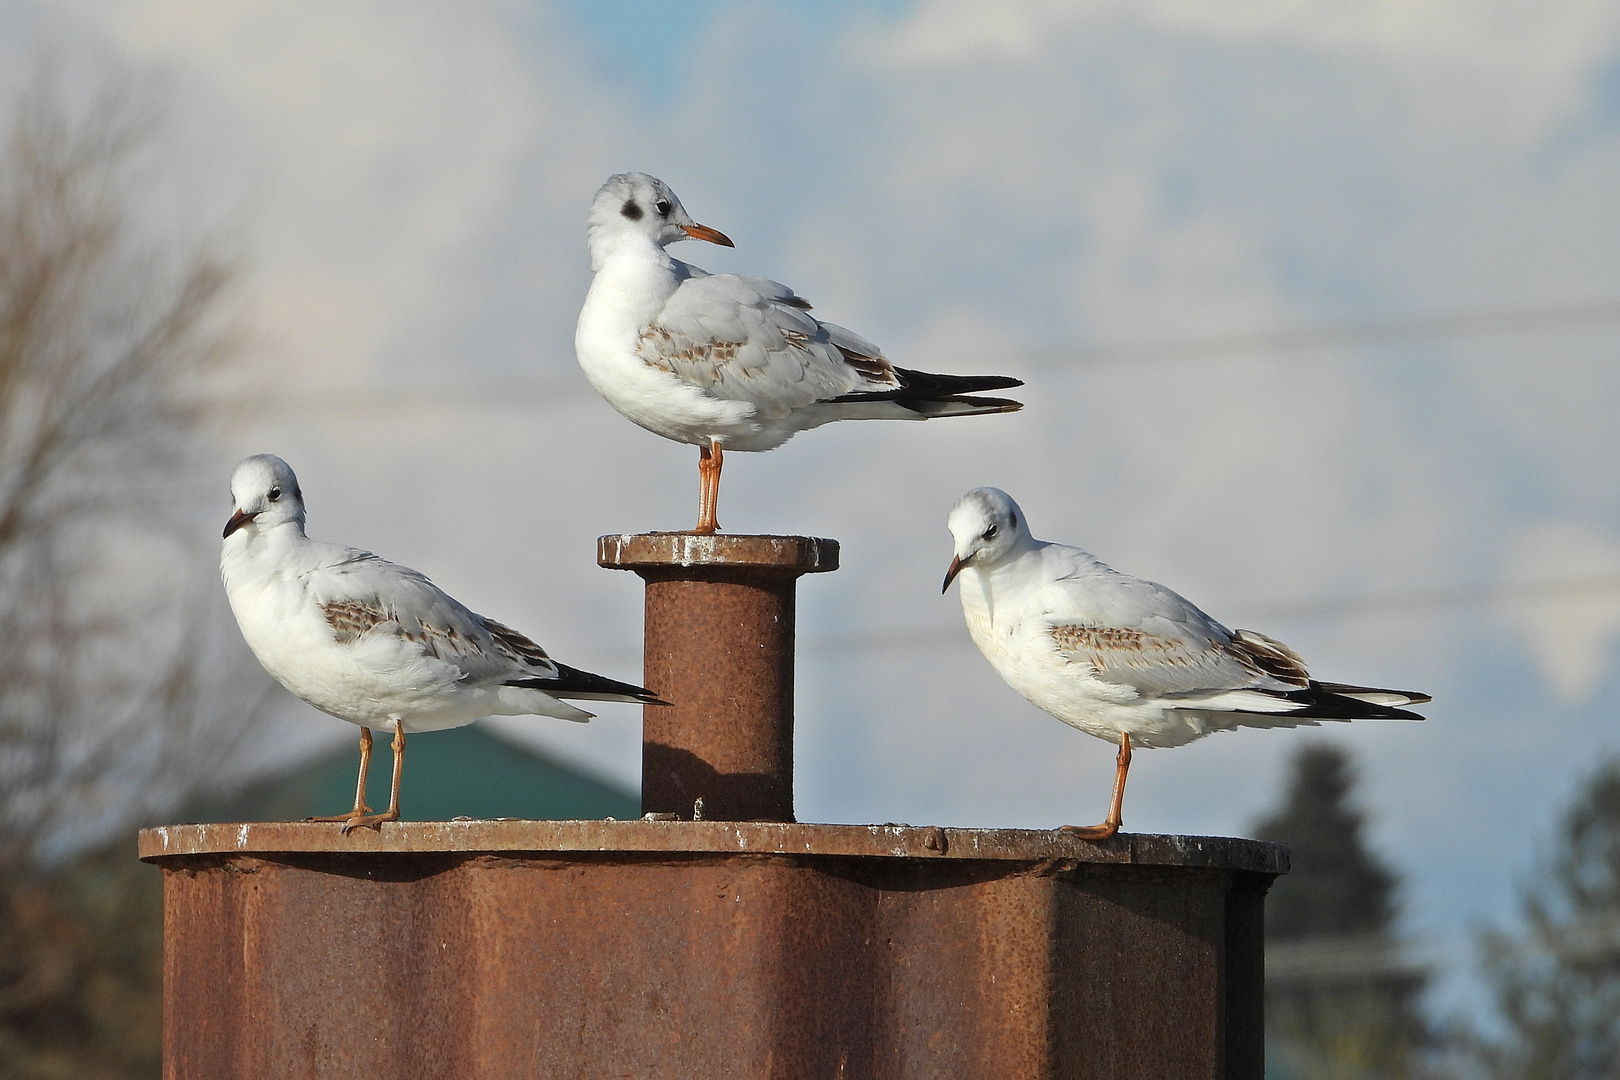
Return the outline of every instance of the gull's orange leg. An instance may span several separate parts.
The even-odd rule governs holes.
[[[400,783],[401,779],[405,744],[402,721],[394,719],[395,732],[392,744],[393,765],[389,809],[383,813],[369,816],[356,815],[348,819],[342,831],[344,835],[355,828],[368,827],[380,832],[380,823],[399,820]]]
[[[1122,802],[1131,756],[1131,747],[1128,733],[1121,732],[1119,751],[1116,758],[1116,775],[1109,815],[1102,825],[1085,827],[1077,826],[1060,826],[1063,831],[1071,832],[1085,840],[1105,840],[1114,835],[1122,826]]]
[[[710,448],[699,445],[700,456],[699,467],[700,482],[698,523],[694,530],[695,533],[703,533],[705,524],[710,515],[709,490],[708,476],[711,453]]]
[[[711,535],[718,531],[717,511],[718,495],[723,459],[721,446],[717,440],[710,439],[710,447],[700,447],[700,509],[699,520],[694,532],[700,535]]]
[[[346,814],[327,816],[310,817],[303,820],[311,822],[347,822],[363,815],[370,809],[364,803],[373,739],[370,728],[362,727],[360,739],[360,762],[354,810]]]

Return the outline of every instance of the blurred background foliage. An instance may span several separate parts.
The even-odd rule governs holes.
[[[1478,1015],[1428,1017],[1421,998],[1435,968],[1397,929],[1399,879],[1363,841],[1364,818],[1354,801],[1356,769],[1347,751],[1332,745],[1311,745],[1296,753],[1278,808],[1255,825],[1255,837],[1291,844],[1292,870],[1274,885],[1267,902],[1267,1080],[1606,1080],[1620,1076],[1620,759],[1599,763],[1573,794],[1541,865],[1522,885],[1518,918],[1507,925],[1481,930],[1477,938],[1478,973],[1488,999]]]
[[[1357,774],[1348,751],[1331,744],[1312,744],[1296,753],[1279,807],[1255,824],[1254,837],[1290,845],[1291,872],[1275,882],[1266,900],[1268,1073],[1275,1078],[1406,1078],[1420,1075],[1434,1041],[1420,1005],[1428,974],[1397,935],[1397,877],[1365,843],[1364,816],[1353,800]]]
[[[136,228],[131,211],[153,164],[142,155],[156,122],[134,85],[112,84],[80,101],[41,75],[5,124],[0,162],[0,858],[13,865],[54,856],[126,825],[156,805],[173,806],[232,752],[251,725],[218,723],[227,711],[249,720],[268,697],[268,679],[244,662],[246,651],[226,634],[210,549],[195,525],[218,481],[205,473],[204,448],[221,415],[217,393],[242,354],[229,299],[232,268],[206,251],[175,251]]]
[[[0,130],[0,1073],[10,1078],[158,1075],[161,922],[157,873],[132,860],[131,828],[149,815],[171,812],[203,789],[271,701],[269,681],[232,638],[214,580],[214,555],[193,526],[217,480],[201,469],[210,429],[221,414],[217,396],[243,355],[232,321],[231,266],[205,250],[178,251],[137,229],[131,207],[152,174],[146,151],[157,120],[134,83],[109,84],[86,97],[43,74],[36,78]]]
[[[1611,759],[1598,767],[1584,783],[1566,813],[1544,863],[1522,889],[1518,924],[1482,934],[1480,945],[1495,1012],[1494,1033],[1471,1046],[1485,1076],[1531,1080],[1620,1078],[1620,761]]]

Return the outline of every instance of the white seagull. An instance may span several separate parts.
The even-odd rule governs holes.
[[[417,572],[358,549],[311,540],[304,532],[305,506],[295,474],[283,459],[263,453],[243,460],[230,480],[234,511],[224,529],[220,569],[229,601],[246,641],[265,669],[293,694],[330,715],[362,727],[356,803],[351,813],[309,820],[346,822],[342,831],[397,820],[405,733],[452,729],[486,716],[537,714],[583,723],[593,716],[560,698],[665,704],[646,689],[561,665],[524,635],[469,610]],[[364,800],[374,726],[393,729],[393,773],[388,811],[368,817]]]
[[[941,591],[961,576],[960,595],[970,637],[1004,680],[1033,704],[1075,728],[1120,746],[1110,813],[1102,826],[1063,826],[1089,839],[1106,839],[1120,828],[1122,798],[1133,746],[1171,747],[1238,726],[1269,727],[1315,726],[1319,720],[1424,719],[1400,707],[1432,700],[1424,694],[1315,681],[1299,656],[1286,645],[1249,630],[1231,631],[1165,586],[1117,572],[1079,548],[1034,539],[1019,506],[1002,490],[986,487],[969,491],[954,504],[947,521],[956,548]]]
[[[724,234],[695,222],[665,183],[642,172],[612,175],[597,192],[588,219],[588,240],[594,276],[576,327],[577,360],[594,388],[627,419],[663,437],[699,447],[700,495],[699,534],[714,533],[723,450],[762,451],[776,448],[800,431],[845,419],[911,419],[1017,411],[1021,402],[969,394],[1023,385],[1011,377],[937,375],[894,367],[876,346],[844,328],[810,316],[811,304],[783,285],[757,276],[709,273],[668,256],[665,246],[688,237],[734,247]]]

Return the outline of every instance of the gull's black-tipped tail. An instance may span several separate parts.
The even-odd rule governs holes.
[[[901,392],[921,397],[940,398],[957,396],[1018,387],[1024,385],[1022,380],[1008,376],[985,375],[979,376],[961,376],[930,373],[895,367],[895,373],[901,383]]]
[[[1313,680],[1305,689],[1276,693],[1277,697],[1301,703],[1306,707],[1283,715],[1297,719],[1304,718],[1338,720],[1373,719],[1424,720],[1424,716],[1400,707],[1427,703],[1433,699],[1425,694],[1342,684],[1317,682]]]
[[[831,400],[835,403],[884,402],[896,405],[923,416],[968,415],[1017,411],[1023,407],[1022,403],[1012,399],[970,396],[984,391],[1006,389],[1024,385],[1022,380],[1007,376],[961,376],[930,373],[895,367],[893,371],[900,386],[892,389],[845,394]]]
[[[660,705],[671,705],[645,688],[550,661],[558,670],[556,678],[533,677],[507,680],[504,685],[536,689],[556,697],[568,699],[613,701]]]

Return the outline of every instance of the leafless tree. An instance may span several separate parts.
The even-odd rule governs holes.
[[[176,254],[143,227],[137,210],[155,122],[125,83],[75,105],[41,76],[18,103],[0,150],[0,868],[46,855],[139,816],[156,799],[170,801],[220,763],[267,697],[267,683],[220,622],[215,556],[196,509],[222,482],[202,468],[221,384],[230,378],[242,349],[228,294],[233,268],[203,249]]]

